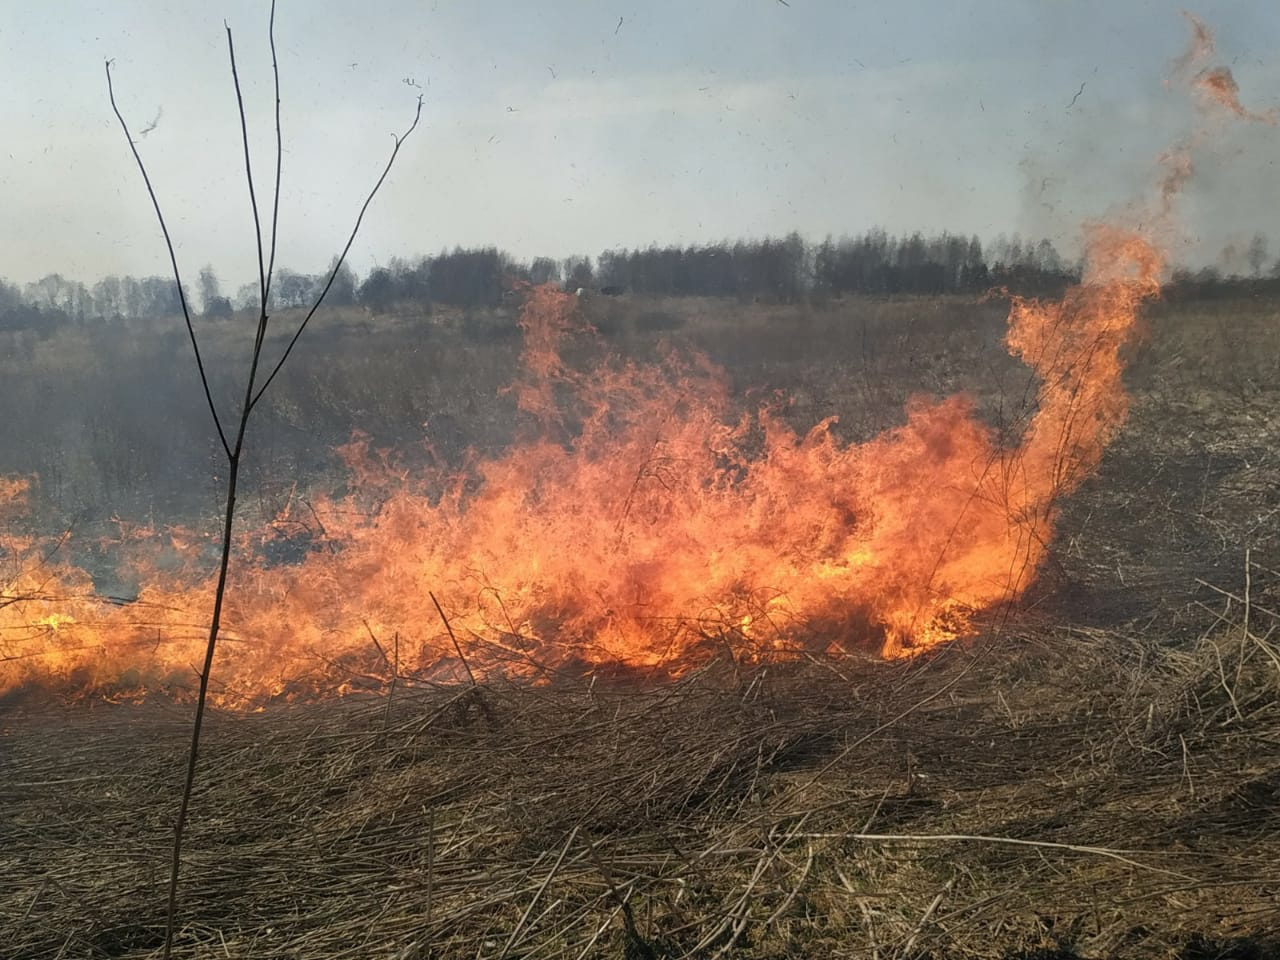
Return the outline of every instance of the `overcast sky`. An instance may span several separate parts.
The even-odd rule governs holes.
[[[285,142],[281,264],[310,273],[327,265],[422,91],[424,120],[371,212],[351,260],[360,273],[385,260],[460,245],[495,244],[521,256],[597,253],[604,248],[800,232],[813,239],[868,229],[1047,234],[1070,249],[1082,220],[1118,208],[1145,189],[1160,149],[1191,128],[1188,99],[1163,81],[1190,37],[1181,2],[1122,0],[928,2],[865,0],[367,0],[363,3],[281,0],[277,15]],[[0,276],[23,282],[53,271],[88,282],[108,273],[164,274],[168,266],[147,197],[108,102],[102,62],[113,57],[119,104],[139,141],[170,220],[188,280],[210,261],[231,289],[254,274],[247,201],[222,19],[232,26],[249,110],[260,197],[270,192],[270,67],[265,0],[165,3],[150,0],[59,0],[40,4],[6,3],[1,23]],[[1273,227],[1280,211],[1280,134],[1257,125],[1223,128],[1197,159],[1197,179],[1186,201],[1187,255],[1210,256],[1227,241]],[[1219,59],[1234,70],[1245,104],[1263,107],[1280,102],[1280,4],[1206,0],[1192,7],[1217,33]]]

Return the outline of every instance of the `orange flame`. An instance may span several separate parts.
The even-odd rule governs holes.
[[[758,658],[832,646],[876,644],[886,657],[908,654],[968,632],[976,614],[1018,595],[1032,579],[1052,533],[1057,500],[1091,474],[1127,412],[1119,355],[1142,301],[1156,295],[1160,257],[1136,235],[1097,225],[1092,231],[1090,275],[1059,304],[1014,299],[1008,343],[1040,377],[1039,409],[1017,448],[1002,448],[965,397],[910,402],[905,424],[861,445],[842,444],[826,421],[799,435],[767,408],[734,420],[724,374],[703,358],[669,354],[661,364],[643,365],[613,357],[585,371],[564,362],[559,349],[571,337],[591,339],[572,297],[545,286],[525,290],[526,375],[515,386],[520,408],[533,414],[538,432],[501,456],[475,462],[458,478],[431,472],[407,476],[376,457],[360,436],[340,452],[356,476],[359,495],[312,503],[328,544],[295,566],[238,562],[225,616],[229,628],[218,666],[222,703],[245,703],[286,691],[298,678],[321,685],[375,656],[370,638],[397,636],[403,668],[447,676],[460,665],[428,598],[434,590],[477,666],[485,669],[616,665],[677,671],[726,646],[738,657]],[[138,603],[121,607],[28,594],[21,603],[20,656],[0,668],[5,687],[55,678],[82,686],[186,687],[201,644],[198,610],[209,581],[149,568]],[[84,575],[61,569],[58,597],[85,591]]]
[[[1147,233],[1099,223],[1086,227],[1086,275],[1059,303],[1013,297],[1006,345],[1036,377],[1036,410],[1014,442],[1002,442],[965,396],[911,399],[903,424],[863,444],[844,444],[827,421],[797,433],[768,406],[735,415],[726,376],[704,357],[670,350],[653,365],[605,355],[588,367],[565,360],[565,346],[600,348],[573,297],[544,286],[523,290],[524,372],[512,388],[531,433],[501,456],[471,459],[461,472],[408,469],[358,435],[338,452],[355,480],[344,498],[312,498],[308,519],[288,508],[278,523],[310,525],[306,553],[293,563],[264,563],[252,537],[242,536],[229,591],[212,698],[223,705],[248,705],[273,696],[380,685],[392,670],[440,679],[462,679],[465,670],[534,674],[545,669],[639,669],[676,673],[723,651],[747,660],[874,646],[885,657],[907,656],[973,631],[977,618],[1025,592],[1045,556],[1061,501],[1092,474],[1129,413],[1121,358],[1142,304],[1158,296],[1164,258],[1151,237],[1191,170],[1188,146],[1162,157],[1161,209]],[[196,537],[170,536],[167,553],[135,560],[144,586],[135,604],[110,604],[94,597],[87,573],[43,559],[32,539],[0,532],[0,693],[34,685],[129,695],[149,690],[188,691],[204,646],[203,620],[213,584]],[[0,479],[0,516],[20,507],[27,485]],[[1197,41],[1185,69],[1197,64],[1212,36],[1193,18]],[[450,621],[441,625],[434,597]]]

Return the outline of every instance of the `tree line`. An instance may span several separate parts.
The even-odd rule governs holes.
[[[1000,287],[1023,295],[1052,296],[1080,278],[1081,264],[1064,259],[1050,241],[1003,235],[984,245],[977,237],[950,233],[895,235],[879,229],[811,244],[794,232],[784,237],[720,243],[607,250],[598,255],[518,260],[494,247],[455,249],[430,256],[394,259],[361,278],[344,264],[327,298],[332,306],[359,306],[376,313],[435,304],[475,308],[498,304],[516,280],[557,284],[571,291],[605,289],[650,297],[712,297],[791,302],[854,295],[921,295],[978,294]],[[0,329],[35,329],[60,323],[110,319],[162,319],[181,311],[176,288],[168,277],[105,277],[90,286],[54,273],[22,286],[0,281]],[[1197,271],[1174,271],[1172,297],[1225,296],[1246,286],[1254,293],[1280,293],[1280,262],[1264,273],[1268,259],[1266,238],[1258,234],[1244,250],[1226,247],[1218,265]],[[196,295],[183,291],[204,317],[227,317],[256,303],[257,284],[245,284],[228,296],[210,266],[199,272]],[[298,307],[313,301],[328,273],[310,274],[281,269],[272,288],[272,310]]]

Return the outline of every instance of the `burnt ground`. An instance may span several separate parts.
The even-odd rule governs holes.
[[[856,656],[746,666],[723,658],[661,686],[550,675],[535,683],[440,688],[403,679],[387,693],[318,704],[269,704],[261,713],[211,715],[186,849],[179,957],[633,957],[1111,958],[1266,958],[1280,955],[1280,656],[1275,629],[1280,616],[1280,324],[1268,303],[1160,306],[1130,374],[1134,414],[1093,480],[1064,506],[1062,530],[1040,583],[1017,607],[993,615],[980,636],[910,662],[884,664]],[[29,700],[0,710],[0,957],[158,957],[170,844],[190,708],[167,703],[56,705]],[[906,392],[969,386],[994,417],[1019,372],[988,354],[995,329],[988,311],[929,303],[844,305],[798,317],[760,309],[723,359],[735,380],[794,390],[798,421],[841,411],[852,435],[883,427]],[[772,348],[784,323],[802,323],[823,356]],[[645,341],[625,303],[609,305],[618,341]],[[718,344],[716,313],[686,319],[689,336]],[[860,309],[871,317],[869,337],[850,324]]]

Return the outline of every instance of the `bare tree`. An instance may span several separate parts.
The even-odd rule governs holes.
[[[280,89],[274,30],[275,4],[273,0],[269,20],[269,34],[275,94],[275,178],[269,235],[269,250],[264,258],[264,232],[255,189],[243,97],[241,93],[231,28],[226,27],[229,60],[239,116],[245,175],[254,224],[259,277],[258,288],[259,315],[243,398],[237,415],[227,418],[218,412],[194,328],[173,245],[157,196],[128,125],[116,104],[111,72],[112,60],[105,64],[110,105],[127,139],[163,233],[176,288],[201,383],[216,432],[228,464],[228,470],[218,578],[214,594],[205,659],[199,674],[199,685],[184,784],[175,828],[166,916],[166,933],[163,957],[168,960],[172,950],[183,837],[197,765],[203,717],[224,602],[231,550],[238,482],[246,432],[251,414],[285,363],[298,340],[334,284],[369,207],[387,177],[405,140],[418,127],[423,103],[420,95],[412,123],[403,134],[396,136],[389,159],[359,211],[347,242],[335,259],[326,282],[274,364],[263,365],[263,349],[270,319],[268,309],[275,264],[283,151],[280,115]]]

